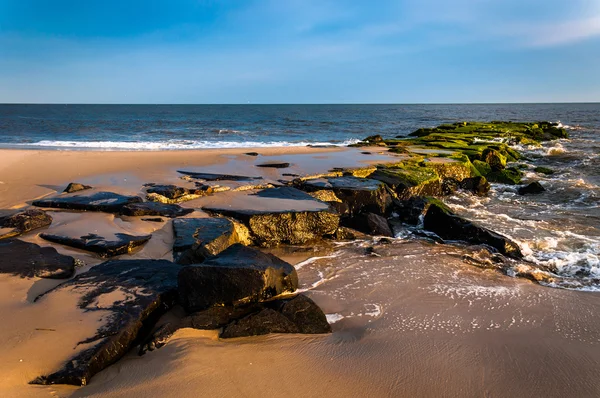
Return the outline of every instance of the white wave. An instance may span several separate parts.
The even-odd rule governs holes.
[[[356,138],[339,143],[299,141],[294,142],[286,141],[271,141],[267,142],[251,141],[206,141],[176,140],[145,142],[136,141],[132,142],[106,141],[64,141],[44,140],[33,143],[24,143],[10,144],[19,147],[27,147],[69,149],[91,149],[114,150],[170,150],[203,149],[241,148],[280,147],[301,147],[311,145],[324,145],[345,146],[359,142]]]
[[[325,256],[319,256],[311,257],[305,260],[298,263],[294,266],[297,270],[299,270],[306,265],[310,264],[320,259],[326,259],[335,258],[341,254],[338,252],[336,252],[331,255]]]
[[[326,318],[328,323],[331,324],[333,324],[345,318],[344,317],[344,316],[338,313],[333,313],[335,314],[326,314]]]

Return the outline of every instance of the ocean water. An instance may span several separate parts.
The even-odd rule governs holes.
[[[0,147],[64,150],[98,149],[109,150],[159,150],[234,147],[285,146],[304,146],[310,144],[347,145],[369,135],[380,134],[387,137],[404,136],[421,127],[431,127],[444,123],[468,120],[557,121],[569,130],[570,138],[546,143],[541,148],[525,147],[516,148],[528,157],[523,163],[531,165],[524,182],[539,181],[548,190],[540,195],[519,196],[514,186],[495,184],[488,197],[480,198],[462,193],[444,199],[455,211],[517,241],[526,256],[525,261],[513,264],[513,274],[543,272],[549,274],[544,283],[556,287],[600,291],[600,103],[584,104],[474,104],[452,105],[0,105]],[[545,166],[557,170],[555,174],[544,176],[533,172],[533,166]]]

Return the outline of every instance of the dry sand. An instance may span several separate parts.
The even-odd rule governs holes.
[[[76,307],[77,295],[71,291],[49,296],[33,304],[33,298],[60,282],[0,275],[0,397],[99,397],[296,396],[300,397],[479,396],[502,397],[556,396],[589,397],[600,396],[600,294],[553,289],[466,265],[460,257],[469,249],[400,240],[391,244],[374,246],[380,257],[364,255],[365,242],[309,248],[285,253],[284,257],[297,265],[301,286],[323,309],[333,322],[334,333],[326,336],[272,335],[246,339],[218,340],[214,332],[181,329],[165,347],[140,357],[133,353],[95,376],[86,388],[30,386],[27,381],[57,369],[79,349],[76,343],[96,331],[102,312],[84,313]],[[386,160],[385,155],[363,155],[356,150],[271,148],[257,151],[267,156],[256,158],[243,155],[246,150],[169,152],[0,151],[0,209],[18,209],[34,198],[60,192],[71,180],[118,192],[140,194],[141,183],[151,182],[184,184],[175,171],[182,168],[277,178],[281,173],[312,173],[338,166],[357,166],[370,159],[376,162]],[[150,243],[130,257],[139,258],[170,258],[171,235],[169,223],[146,223],[105,214],[53,213],[54,221],[49,230],[154,233]],[[84,252],[56,245],[58,250],[84,260],[88,268],[101,260]],[[276,160],[294,163],[290,169],[275,170],[252,167],[257,163]],[[33,231],[22,239],[46,245]],[[239,200],[245,193],[228,193],[218,197]],[[202,200],[183,203],[187,207],[200,207]],[[324,257],[313,261],[302,261],[311,256]],[[119,297],[104,297],[108,302]]]

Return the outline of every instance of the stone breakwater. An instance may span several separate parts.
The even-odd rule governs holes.
[[[1,256],[0,271],[26,277],[71,278],[35,299],[40,300],[65,289],[81,294],[78,306],[85,311],[105,311],[104,324],[94,335],[80,342],[85,347],[56,372],[36,378],[32,383],[85,385],[96,374],[137,346],[141,354],[161,347],[178,328],[219,329],[221,338],[243,337],[271,333],[330,333],[331,329],[323,312],[310,298],[297,293],[298,276],[293,265],[258,249],[289,245],[309,245],[319,241],[367,239],[371,236],[393,237],[404,227],[417,225],[425,239],[454,243],[458,241],[477,246],[485,259],[476,264],[504,271],[515,261],[523,261],[520,247],[508,238],[454,214],[440,199],[460,189],[479,196],[487,195],[491,183],[520,184],[522,173],[519,163],[522,155],[511,148],[511,144],[537,145],[542,141],[566,138],[566,132],[553,123],[463,122],[430,129],[419,129],[407,138],[386,138],[372,135],[356,145],[392,153],[394,162],[354,168],[335,168],[314,176],[283,173],[278,181],[265,181],[259,176],[220,174],[180,170],[179,174],[188,187],[150,183],[143,187],[145,198],[95,190],[90,186],[83,186],[90,194],[70,189],[58,196],[34,201],[31,209],[0,219]],[[52,223],[52,217],[40,208],[58,211],[98,212],[156,222],[172,219],[172,261],[153,259],[109,260],[73,277],[77,263],[72,257],[60,255],[54,250],[16,239],[19,235],[45,228]],[[41,233],[42,239],[93,253],[100,258],[127,255],[152,242],[152,236],[97,232],[80,235],[68,231],[61,235]],[[180,204],[208,197],[217,197],[225,192],[244,193],[239,200],[214,201],[201,206],[201,216]],[[182,306],[186,313],[157,327],[158,319],[176,305]],[[287,169],[289,162],[258,165],[268,169]],[[535,272],[523,272],[522,276],[537,280],[543,279]],[[521,190],[523,194],[535,194],[535,186]],[[111,302],[103,299],[111,294],[120,297]]]

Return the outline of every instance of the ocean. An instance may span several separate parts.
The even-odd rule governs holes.
[[[522,273],[523,266],[551,270],[556,277],[548,285],[561,288],[600,291],[600,103],[578,104],[342,105],[9,105],[0,105],[0,147],[60,150],[164,150],[210,148],[323,145],[347,145],[375,133],[387,137],[404,136],[419,128],[467,120],[553,121],[561,123],[569,132],[571,138],[547,143],[540,148],[524,147],[515,148],[525,154],[528,166],[547,166],[557,171],[547,176],[531,172],[526,173],[525,181],[540,181],[547,191],[539,195],[519,196],[515,186],[496,184],[486,199],[459,193],[444,199],[456,212],[515,240],[524,252],[526,264],[514,264],[514,274]],[[411,239],[415,238],[408,229],[401,237]]]

